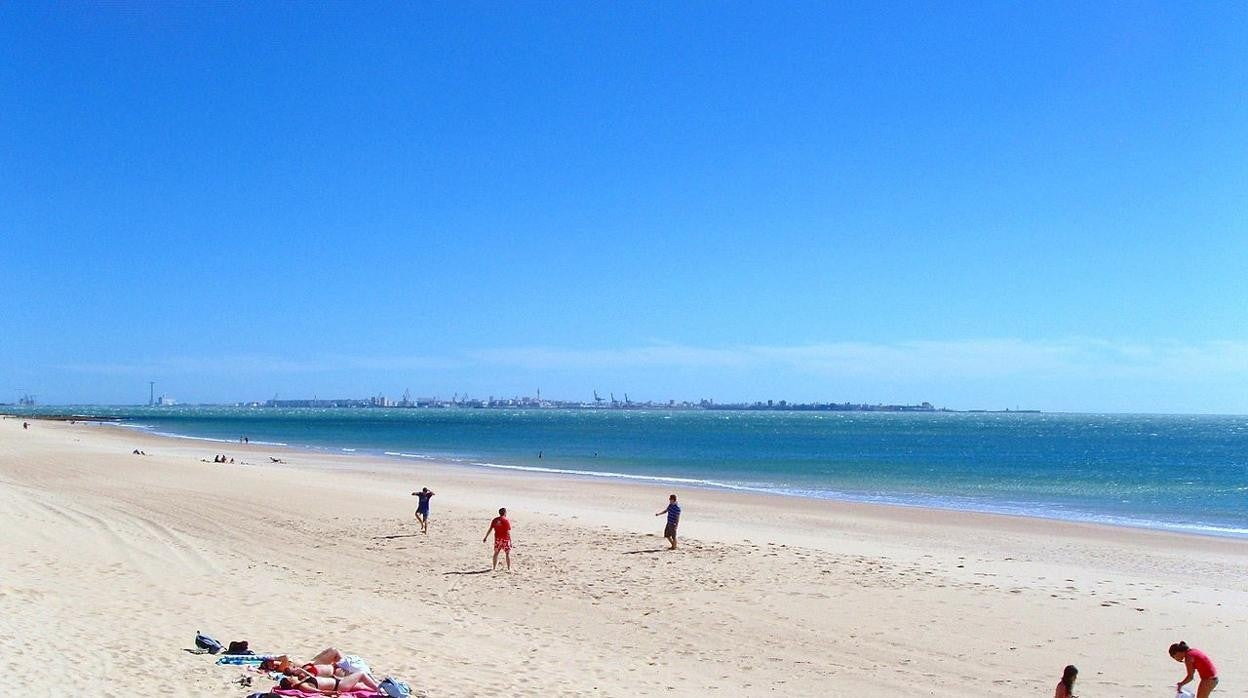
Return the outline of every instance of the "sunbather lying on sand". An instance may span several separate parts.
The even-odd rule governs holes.
[[[355,673],[370,674],[370,667],[361,659],[353,655],[344,655],[338,650],[332,647],[324,650],[303,665],[295,665],[286,655],[264,660],[260,665],[262,670],[290,673],[298,677],[314,676],[329,677],[343,677]]]
[[[285,689],[296,689],[307,692],[325,693],[329,694],[353,690],[360,685],[376,691],[379,685],[369,675],[362,672],[356,672],[343,677],[329,676],[306,676],[302,677],[290,676],[283,677],[279,683],[279,687]]]

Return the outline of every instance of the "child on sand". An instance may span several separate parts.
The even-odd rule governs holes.
[[[415,516],[420,524],[422,533],[427,534],[430,498],[435,494],[425,486],[421,491],[412,493],[412,495],[418,497],[418,505]]]
[[[492,532],[494,536],[494,549],[492,561],[492,571],[496,570],[500,552],[505,552],[506,568],[510,572],[510,554],[511,546],[510,535],[511,525],[506,516],[507,508],[499,508],[499,515],[493,519],[483,540],[484,544]]]
[[[669,503],[666,508],[655,514],[657,516],[667,515],[667,521],[664,532],[664,536],[668,541],[670,545],[669,549],[674,550],[677,548],[677,529],[679,522],[681,510],[674,493],[669,496]]]
[[[1055,690],[1054,698],[1077,698],[1073,692],[1073,687],[1078,674],[1078,669],[1073,665],[1069,665],[1064,668],[1062,678],[1058,683]]]
[[[1181,689],[1185,685],[1193,680],[1195,674],[1199,674],[1200,678],[1197,688],[1196,698],[1208,698],[1218,684],[1217,670],[1208,655],[1197,649],[1189,647],[1184,640],[1171,645],[1169,649],[1169,655],[1176,661],[1184,663],[1187,671],[1185,678],[1176,684],[1176,688]]]

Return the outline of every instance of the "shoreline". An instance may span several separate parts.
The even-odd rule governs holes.
[[[179,677],[181,695],[242,696],[252,691],[233,684],[243,673],[181,651],[198,629],[224,640],[249,639],[254,649],[310,656],[329,644],[368,658],[379,671],[408,681],[427,696],[646,696],[763,695],[960,696],[968,691],[995,698],[1043,694],[1066,663],[1079,664],[1088,695],[1147,695],[1178,680],[1163,647],[1181,638],[1208,650],[1228,678],[1220,692],[1243,696],[1230,678],[1246,671],[1235,651],[1248,620],[1248,546],[1237,540],[1012,517],[843,503],[769,495],[678,489],[684,510],[679,551],[666,552],[655,515],[667,492],[651,485],[423,463],[416,469],[381,458],[250,444],[211,444],[94,425],[0,420],[0,561],[10,573],[0,582],[0,635],[4,654],[22,666],[58,661],[77,668],[64,676],[36,676],[30,690],[93,692],[99,682],[144,672]],[[482,533],[498,506],[507,506],[514,522],[515,570],[491,574]],[[411,492],[426,484],[437,493],[428,537],[416,530]],[[202,462],[221,450],[250,465]],[[142,632],[148,652],[132,652],[134,634]]]
[[[476,475],[486,478],[512,478],[558,489],[563,482],[583,484],[591,488],[625,488],[656,497],[666,497],[669,490],[682,488],[699,492],[738,507],[751,505],[830,514],[845,513],[853,516],[900,524],[942,525],[960,529],[990,528],[994,530],[1028,532],[1041,528],[1059,535],[1093,539],[1176,538],[1180,540],[1226,542],[1231,549],[1248,551],[1248,537],[1206,534],[1189,531],[986,511],[803,496],[769,491],[650,480],[625,474],[620,477],[574,474],[534,469],[523,466],[486,465],[422,455],[410,458],[365,450],[348,451],[335,447],[256,441],[247,444],[221,439],[159,432],[118,422],[99,422],[97,426],[123,429],[159,443],[184,441],[218,445],[256,454],[271,452],[285,457],[285,468],[315,467],[333,470],[379,472],[402,478],[413,477],[416,469],[432,470],[436,476],[471,479]],[[325,462],[320,467],[297,463],[300,457],[311,457]],[[256,462],[245,467],[269,467],[276,464]]]
[[[742,486],[705,479],[596,471],[500,463],[478,462],[469,458],[399,453],[370,448],[350,449],[342,447],[263,441],[251,441],[256,446],[290,449],[292,453],[338,454],[351,457],[382,459],[405,463],[435,464],[446,467],[496,470],[585,480],[643,484],[653,487],[679,487],[752,496],[767,496],[819,502],[948,513],[955,515],[977,515],[1023,519],[1031,521],[1071,524],[1239,541],[1248,541],[1248,528],[1234,528],[1209,524],[1178,524],[1169,522],[1082,512],[1067,516],[1032,510],[1022,511],[996,505],[971,506],[941,505],[939,496],[911,495],[915,502],[899,495],[890,502],[890,494],[874,497],[849,495],[821,496],[761,487]],[[169,432],[154,431],[155,427],[128,423],[121,418],[104,420],[82,417],[79,421],[126,429],[156,437],[238,446],[244,445],[237,441]],[[69,421],[68,417],[58,417],[51,421]]]

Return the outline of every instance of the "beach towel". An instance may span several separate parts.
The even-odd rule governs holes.
[[[284,689],[275,687],[269,691],[271,694],[288,698],[322,698],[327,694],[319,692],[308,692],[296,689]],[[375,690],[359,687],[359,690],[346,691],[338,692],[336,695],[342,698],[384,698],[384,695]]]
[[[227,655],[219,657],[216,661],[216,664],[223,665],[258,665],[266,659],[273,658],[281,655],[273,654],[260,654],[258,655]]]

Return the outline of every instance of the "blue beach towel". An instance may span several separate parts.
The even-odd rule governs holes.
[[[271,654],[262,654],[260,655],[228,655],[222,656],[217,659],[216,664],[223,665],[258,665],[266,659],[273,658],[281,655]]]

